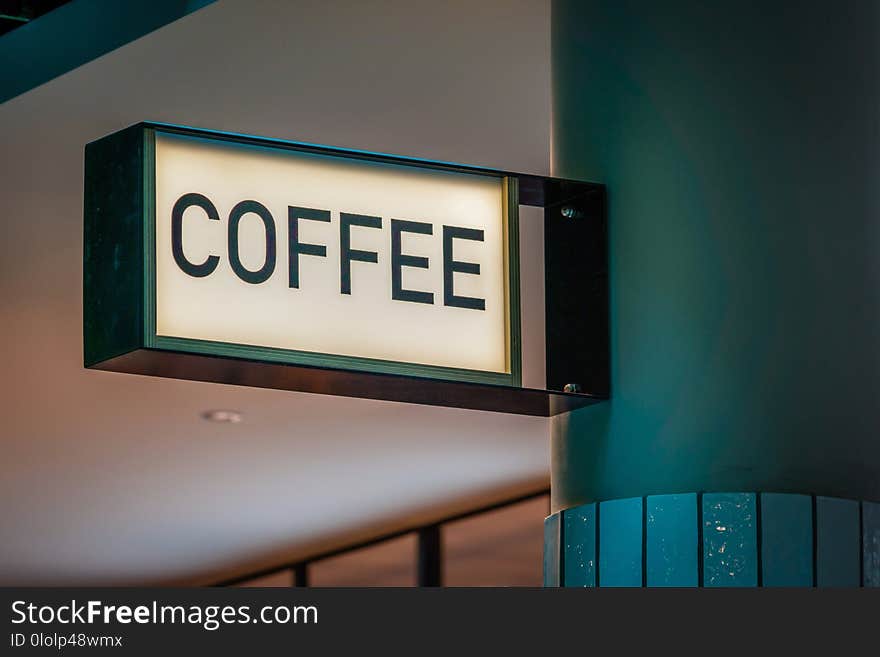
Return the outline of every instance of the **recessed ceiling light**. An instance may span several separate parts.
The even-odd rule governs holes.
[[[242,421],[243,417],[242,413],[233,410],[219,409],[217,410],[210,410],[202,413],[202,418],[211,422],[226,423],[239,423]]]

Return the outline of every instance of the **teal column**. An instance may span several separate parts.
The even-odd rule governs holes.
[[[773,585],[851,584],[859,563],[834,566],[827,559],[865,559],[876,552],[857,532],[859,503],[880,502],[880,347],[880,4],[853,0],[832,5],[810,0],[767,2],[674,0],[658,3],[623,0],[553,0],[553,175],[603,182],[608,186],[612,400],[553,420],[552,437],[552,506],[555,511],[599,503],[599,525],[604,503],[618,499],[650,498],[670,494],[701,494],[697,537],[682,529],[682,548],[645,538],[665,554],[690,556],[700,546],[696,566],[675,570],[671,582],[761,584],[765,573]],[[710,517],[709,494],[749,495],[734,534],[729,534],[723,517]],[[738,550],[737,561],[724,561],[730,552],[705,552],[710,528],[717,548]],[[841,518],[825,498],[851,501]],[[765,543],[781,554],[798,552],[794,563],[763,550]],[[834,535],[841,545],[813,545],[814,538]],[[600,525],[598,582],[602,582],[603,543]],[[663,521],[655,518],[644,524],[646,534]],[[645,583],[667,581],[648,571]]]

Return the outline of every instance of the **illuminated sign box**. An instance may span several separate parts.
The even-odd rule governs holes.
[[[604,195],[602,186],[461,166],[155,124],[139,124],[86,146],[84,296],[84,365],[98,369],[225,383],[543,415],[581,406],[607,396],[607,303]],[[523,203],[546,206],[545,239],[547,250],[547,390],[521,388],[519,289],[518,206]],[[579,267],[577,278],[549,279],[559,267]],[[574,253],[571,238],[587,237],[582,254]],[[561,334],[552,342],[560,322],[579,336]],[[574,346],[587,355],[563,355],[560,350]],[[595,251],[593,271],[583,261]]]

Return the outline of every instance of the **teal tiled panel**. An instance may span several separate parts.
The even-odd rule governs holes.
[[[563,533],[564,547],[563,570],[563,585],[569,587],[592,587],[596,585],[596,504],[594,503],[565,510],[563,514]]]
[[[544,527],[543,583],[545,587],[557,587],[560,583],[560,532],[561,526],[560,519],[561,513],[555,513],[545,518]]]
[[[702,496],[703,559],[703,585],[707,587],[746,587],[757,586],[757,534],[756,530],[755,493],[711,493]]]
[[[860,550],[859,501],[816,496],[816,520],[817,524],[816,541],[816,563],[817,587],[860,587]]]
[[[769,587],[811,587],[813,582],[812,553],[813,555],[812,496],[791,494],[764,493],[760,495],[762,534],[761,548],[762,570],[762,585]]]
[[[697,495],[692,493],[649,496],[647,500],[646,562],[647,572],[646,580],[648,586],[665,587],[698,587],[698,544]]]
[[[880,503],[862,502],[862,511],[863,567],[863,587],[880,587]]]
[[[642,498],[629,498],[599,503],[599,568],[598,577],[599,585],[605,587],[638,587],[642,585]]]

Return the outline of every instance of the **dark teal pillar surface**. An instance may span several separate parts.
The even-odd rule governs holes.
[[[551,514],[545,521],[544,581],[546,586],[585,587],[641,586],[658,587],[878,587],[880,582],[880,503],[796,494],[738,492],[659,495],[598,502],[569,508]]]
[[[796,587],[813,586],[813,521],[812,512],[813,500],[807,495],[765,493],[760,496],[762,515],[762,565],[763,585],[769,587]],[[828,549],[823,545],[823,550]]]
[[[561,555],[563,562],[562,576],[560,584],[571,587],[591,587],[596,586],[596,574],[597,570],[596,555],[598,547],[597,536],[597,504],[589,504],[567,510],[564,515],[564,523],[562,530],[565,545],[561,549]]]
[[[876,586],[880,580],[876,502],[880,501],[880,362],[880,3],[851,0],[835,3],[808,0],[636,2],[631,0],[553,0],[553,175],[603,182],[608,188],[612,400],[552,420],[552,508],[567,519],[576,509],[595,508],[597,535],[563,536],[562,565],[569,554],[598,554],[594,573],[566,570],[559,578],[566,587],[615,584],[662,586]]]
[[[676,493],[741,491],[802,494],[880,501],[880,130],[880,3],[799,1],[635,2],[627,0],[554,0],[553,9],[554,175],[604,182],[609,190],[612,401],[554,419],[552,466],[553,510],[606,500]],[[750,560],[743,581],[754,581]]]
[[[692,587],[698,585],[698,545],[697,494],[674,494],[648,497],[646,501],[647,510],[646,515],[645,550],[646,585],[653,587]]]
[[[562,547],[561,542],[561,519],[559,514],[553,514],[545,519],[544,526],[543,580],[545,586],[560,586],[562,581],[560,559]]]
[[[598,542],[599,552],[598,585],[608,587],[638,587],[642,585],[643,522],[643,499],[639,498],[608,501],[600,505]]]

